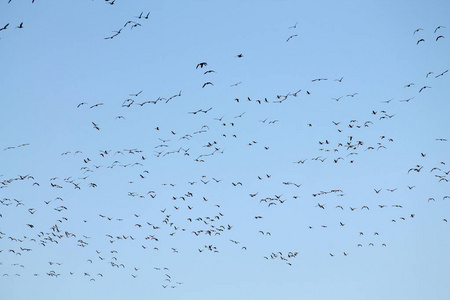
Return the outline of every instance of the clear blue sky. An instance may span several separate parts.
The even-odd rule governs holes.
[[[0,8],[0,97],[1,101],[0,180],[0,283],[2,299],[415,299],[450,299],[449,279],[450,223],[450,130],[448,124],[450,85],[449,1],[113,1],[88,1],[2,0]]]

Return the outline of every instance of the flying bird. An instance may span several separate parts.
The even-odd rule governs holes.
[[[95,104],[90,107],[91,109],[96,107],[104,105],[104,103],[98,103],[96,104]]]
[[[434,31],[435,34],[437,30],[441,28],[445,28],[445,26],[440,26],[436,27],[436,29]]]
[[[133,94],[128,94],[131,96],[137,97],[139,95],[144,91],[141,90],[140,92]]]
[[[285,41],[287,42],[294,37],[298,36],[297,33],[296,35],[292,35]]]
[[[289,27],[288,29],[292,29],[293,28],[294,29],[298,26],[296,25],[300,22],[296,22],[295,25]]]
[[[202,68],[207,66],[207,63],[206,62],[202,62],[198,64],[197,63],[196,69],[200,68],[198,67]]]
[[[432,88],[429,86],[423,86],[419,91],[419,93],[425,89],[428,88]]]

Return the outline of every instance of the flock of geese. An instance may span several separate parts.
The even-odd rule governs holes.
[[[134,279],[142,278],[139,262],[129,258],[131,252],[148,255],[161,252],[180,256],[186,249],[177,243],[177,237],[191,237],[196,245],[194,252],[200,255],[217,255],[230,249],[241,251],[244,256],[255,248],[251,241],[258,239],[270,239],[278,234],[264,225],[267,215],[301,199],[316,213],[339,215],[340,221],[322,223],[318,221],[305,226],[305,232],[347,228],[350,221],[347,213],[368,215],[378,210],[393,212],[397,216],[386,221],[391,223],[412,222],[418,213],[401,203],[392,202],[388,196],[402,191],[411,193],[417,186],[378,186],[367,192],[377,197],[375,202],[349,204],[345,199],[347,193],[340,188],[305,192],[305,183],[267,173],[254,175],[252,179],[216,175],[192,175],[167,181],[156,177],[152,165],[154,161],[187,161],[202,165],[226,156],[230,147],[262,156],[269,155],[273,146],[269,142],[242,138],[241,133],[246,131],[244,120],[247,110],[226,118],[213,105],[186,111],[186,115],[204,120],[204,124],[191,131],[188,126],[181,131],[166,124],[159,124],[151,130],[159,139],[149,148],[64,149],[59,158],[77,165],[77,169],[47,178],[39,174],[27,173],[11,176],[0,175],[0,226],[0,245],[1,276],[47,276],[54,279],[65,276],[79,276],[93,282],[106,278],[110,270],[121,272]],[[448,69],[424,74],[426,82],[408,83],[403,88],[414,92],[415,96],[399,100],[391,99],[380,101],[381,108],[368,108],[366,114],[354,119],[344,120],[329,120],[328,124],[334,134],[318,139],[314,144],[315,150],[291,159],[290,164],[301,169],[304,164],[352,165],[364,160],[370,160],[372,153],[387,153],[396,140],[389,132],[375,137],[372,128],[391,121],[399,112],[388,105],[394,100],[406,104],[427,93],[434,81],[447,76]],[[95,212],[80,215],[74,197],[78,193],[94,193],[97,198],[105,183],[104,178],[114,178],[123,173],[127,180],[117,185],[128,187],[121,196],[128,202],[148,204],[145,209],[137,209],[131,215],[127,211],[97,208]],[[64,261],[47,261],[45,269],[36,270],[22,262],[22,258],[32,256],[36,248],[55,249],[59,247],[71,247],[83,250],[84,259],[77,270],[68,269]],[[420,176],[446,185],[450,179],[449,161],[439,158],[439,163],[431,163],[426,159],[434,154],[418,151],[416,163],[402,172],[407,177]],[[228,193],[252,203],[258,208],[257,212],[248,212],[248,222],[256,223],[252,238],[245,240],[236,230],[235,220],[223,199]],[[118,122],[126,122],[127,110],[142,109],[151,105],[164,105],[183,97],[181,91],[148,100],[144,86],[141,91],[130,93],[117,106],[124,112],[111,118]],[[338,256],[347,257],[360,248],[372,247],[389,248],[381,231],[367,232],[357,230],[352,233],[355,238],[352,246],[346,246],[339,250],[325,250],[325,256],[334,259]],[[283,105],[292,100],[311,95],[311,88],[295,88],[292,92],[263,97],[239,96],[229,99],[230,105],[248,108],[245,104],[266,105]],[[261,256],[262,260],[273,261],[292,267],[302,253],[301,249],[275,249]],[[179,288],[184,282],[171,272],[172,266],[155,264],[152,270],[160,279],[161,288]],[[151,14],[143,11],[105,39],[112,40],[125,30],[140,27]],[[82,102],[73,107],[80,114],[91,110],[99,115],[110,104],[102,102]],[[310,80],[318,88],[327,88],[325,84],[343,84],[345,76],[334,78],[319,77]],[[24,144],[4,147],[4,151],[22,151],[20,155],[30,155],[34,145]],[[201,72],[206,78],[216,71],[209,69],[208,62],[193,63],[193,72]],[[24,221],[19,230],[3,225],[8,216],[20,216]],[[253,122],[259,126],[276,126],[284,120],[270,117]],[[359,92],[353,91],[330,98],[335,102],[359,98]],[[93,118],[86,127],[101,135],[104,130],[103,124]],[[23,199],[14,195],[19,190],[30,190],[41,200]],[[450,195],[434,193],[425,202],[450,201]],[[436,41],[443,39],[444,26],[438,26],[434,31]],[[264,188],[257,190],[254,182],[263,186],[277,187],[271,193],[266,193]],[[214,83],[206,79],[201,87],[206,90],[215,88]],[[441,137],[435,139],[435,143],[445,143],[448,139]],[[424,29],[418,27],[412,35],[420,35]],[[305,131],[316,125],[304,122]],[[244,54],[237,54],[235,59],[245,59]],[[0,30],[10,30],[9,24],[5,24]],[[285,42],[298,36],[292,33]],[[420,38],[416,44],[424,43],[426,38]],[[298,21],[289,30],[297,30]],[[220,197],[210,191],[222,191]],[[23,29],[23,21],[16,28]],[[104,0],[112,5],[116,1]],[[240,81],[229,87],[237,87]],[[90,236],[93,227],[95,236]]]
[[[425,30],[422,28],[417,28],[413,33],[414,36],[416,33],[420,34],[420,33]],[[439,29],[440,32],[440,30],[445,28],[445,26],[437,26],[434,31],[434,33],[435,35]],[[436,43],[439,39],[441,39],[445,37],[442,35],[437,34],[438,35],[435,38]],[[417,45],[422,42],[425,42],[425,40],[424,38],[420,38],[416,43]]]

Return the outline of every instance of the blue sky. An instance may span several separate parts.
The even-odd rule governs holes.
[[[0,28],[0,53],[1,138],[0,191],[0,283],[4,299],[127,299],[232,299],[448,299],[449,238],[450,203],[449,178],[449,80],[448,3],[444,1],[252,1],[114,1],[26,1],[0,2]]]

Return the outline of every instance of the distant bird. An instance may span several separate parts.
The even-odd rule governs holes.
[[[437,41],[439,40],[437,39],[443,38],[445,37],[441,35],[437,37],[436,40]]]
[[[104,105],[104,103],[98,103],[96,104],[95,104],[90,107],[91,109],[96,107]]]
[[[207,66],[207,63],[206,62],[202,62],[198,64],[197,63],[196,69],[200,68],[198,67],[202,68]]]
[[[294,37],[299,36],[297,35],[298,34],[294,35],[289,36],[289,38],[285,41],[287,42]]]
[[[435,78],[437,78],[441,76],[442,76],[450,70],[447,70],[435,76]]]
[[[319,208],[325,209],[324,205],[321,205],[319,202],[318,205],[315,207],[321,207]]]
[[[295,29],[297,26],[298,22],[296,22],[295,25],[289,27],[288,29]]]
[[[0,31],[5,30],[6,30],[9,25],[9,23],[8,23],[2,28],[0,28]]]
[[[436,27],[436,29],[434,31],[435,34],[437,30],[441,28],[445,28],[445,26],[440,26]]]
[[[422,28],[420,28],[416,29],[413,33],[414,34],[420,31],[424,31],[423,30]]]
[[[203,84],[202,88],[203,88],[207,85],[214,85],[214,84],[210,82],[207,82]]]
[[[243,56],[243,54],[239,54],[235,56],[238,58],[242,58]]]
[[[423,86],[419,91],[419,93],[425,89],[428,88],[432,88],[429,86]]]
[[[140,92],[133,94],[128,94],[131,96],[137,97],[139,95],[144,91],[141,90]]]
[[[23,28],[23,22],[21,22],[19,26],[15,27],[21,29]]]
[[[423,39],[421,39],[417,41],[416,45],[417,45],[421,42],[422,42],[426,41]]]

